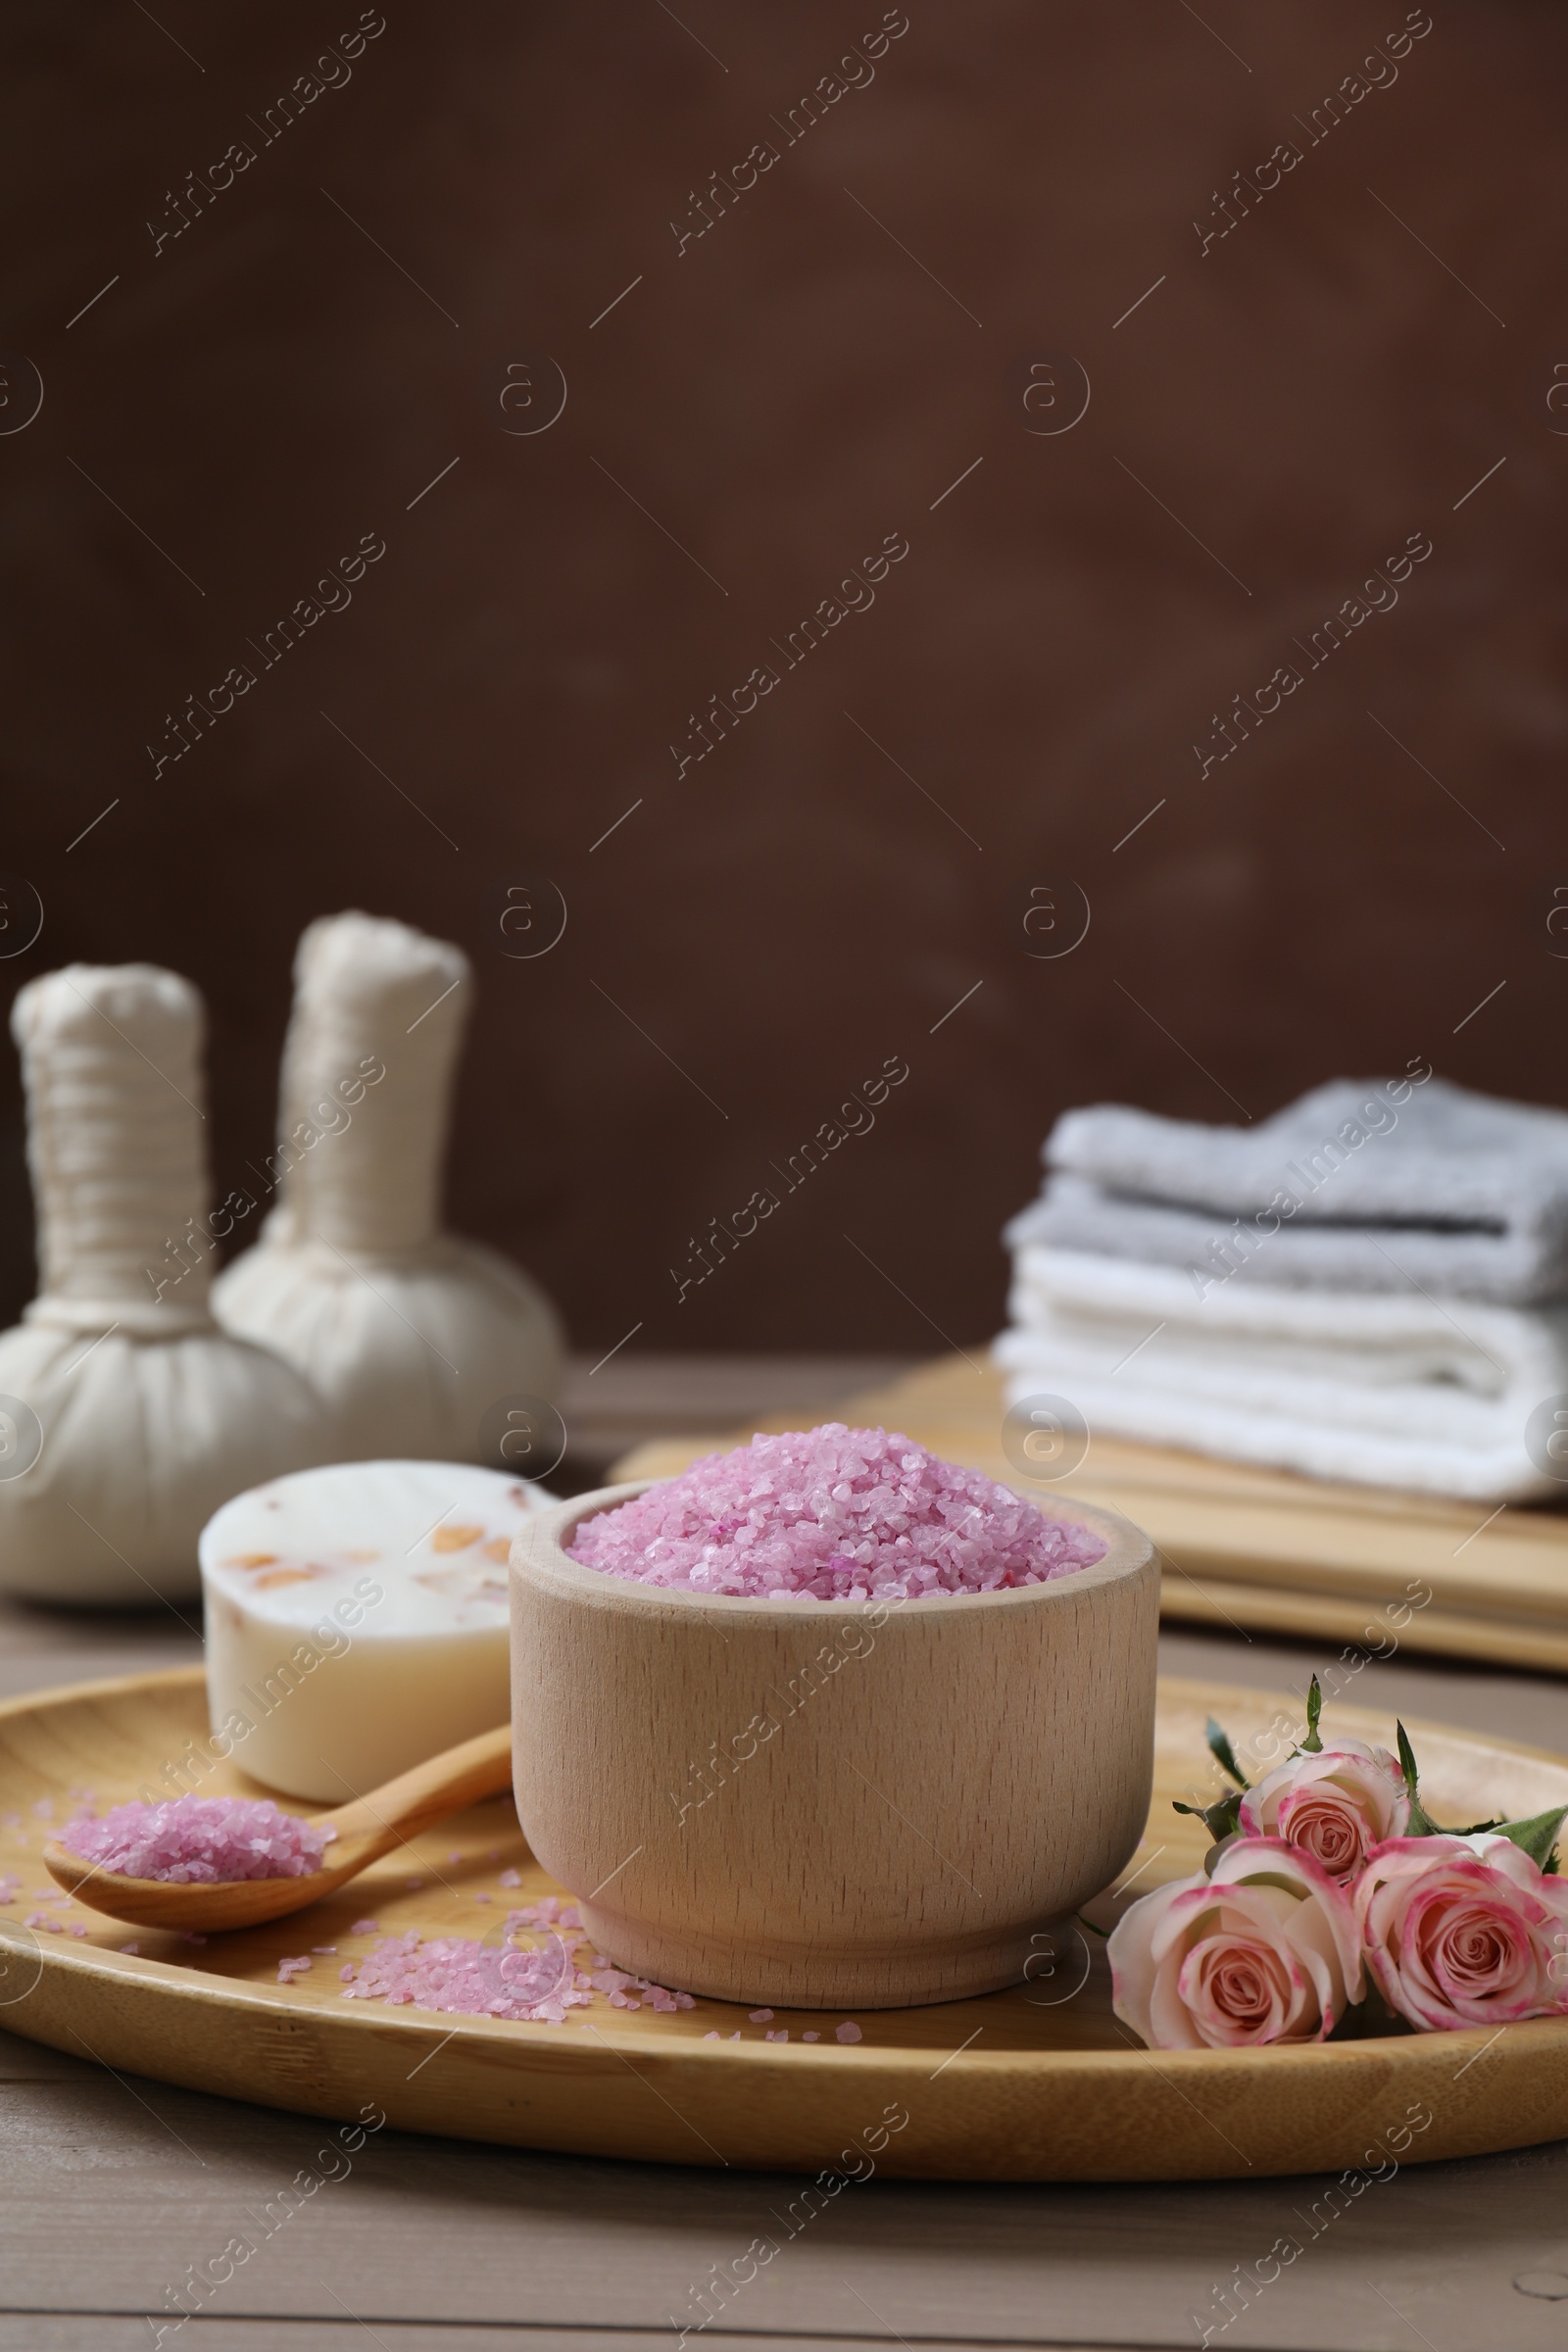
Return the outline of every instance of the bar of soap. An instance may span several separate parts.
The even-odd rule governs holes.
[[[513,1538],[529,1516],[556,1501],[543,1489],[491,1470],[460,1463],[387,1460],[339,1464],[285,1476],[233,1497],[206,1524],[198,1546],[205,1599],[211,1751],[273,1789],[322,1802],[342,1803],[464,1740],[507,1722],[510,1710],[508,1560]]]

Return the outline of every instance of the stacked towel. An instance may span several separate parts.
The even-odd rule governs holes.
[[[1251,1129],[1200,1127],[1112,1105],[1067,1113],[1048,1140],[1044,1194],[1006,1228],[1015,1265],[1010,1330],[996,1344],[1011,1402],[1043,1393],[1066,1396],[1095,1431],[1343,1480],[1499,1501],[1564,1492],[1544,1443],[1552,1434],[1549,1398],[1568,1394],[1568,1114],[1474,1096],[1415,1066],[1398,1081],[1330,1084]]]

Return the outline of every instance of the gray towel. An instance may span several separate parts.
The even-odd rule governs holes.
[[[1076,1110],[1061,1117],[1044,1149],[1050,1175],[1044,1195],[1009,1224],[1004,1238],[1013,1249],[1033,1245],[1187,1268],[1200,1298],[1232,1278],[1286,1289],[1433,1293],[1520,1305],[1568,1297],[1568,1113],[1488,1098],[1433,1078],[1422,1063],[1410,1075],[1394,1081],[1334,1081],[1249,1129],[1179,1122],[1115,1104]]]

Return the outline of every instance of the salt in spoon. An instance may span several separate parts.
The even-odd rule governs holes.
[[[57,1883],[83,1904],[138,1927],[206,1932],[250,1928],[305,1908],[331,1892],[391,1850],[440,1820],[510,1788],[512,1778],[511,1729],[506,1725],[453,1747],[336,1810],[305,1817],[316,1828],[335,1831],[327,1863],[311,1873],[245,1880],[181,1882],[131,1877],[108,1870],[53,1839],[43,1850],[43,1862]]]

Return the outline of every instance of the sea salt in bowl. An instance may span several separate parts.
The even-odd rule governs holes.
[[[598,1949],[631,1972],[698,1993],[781,2006],[903,2006],[980,1994],[1022,1980],[1034,1937],[1110,1882],[1137,1847],[1152,1790],[1159,1563],[1149,1538],[1115,1514],[1063,1498],[1036,1503],[1045,1520],[1102,1541],[1099,1558],[1037,1582],[849,1600],[693,1587],[693,1552],[676,1539],[651,1564],[687,1581],[664,1585],[587,1564],[571,1548],[629,1564],[616,1524],[592,1525],[635,1497],[676,1487],[607,1488],[543,1513],[518,1531],[511,1566],[514,1792],[520,1823],[539,1861],[573,1893]],[[732,1519],[718,1519],[717,1552],[734,1554]]]

